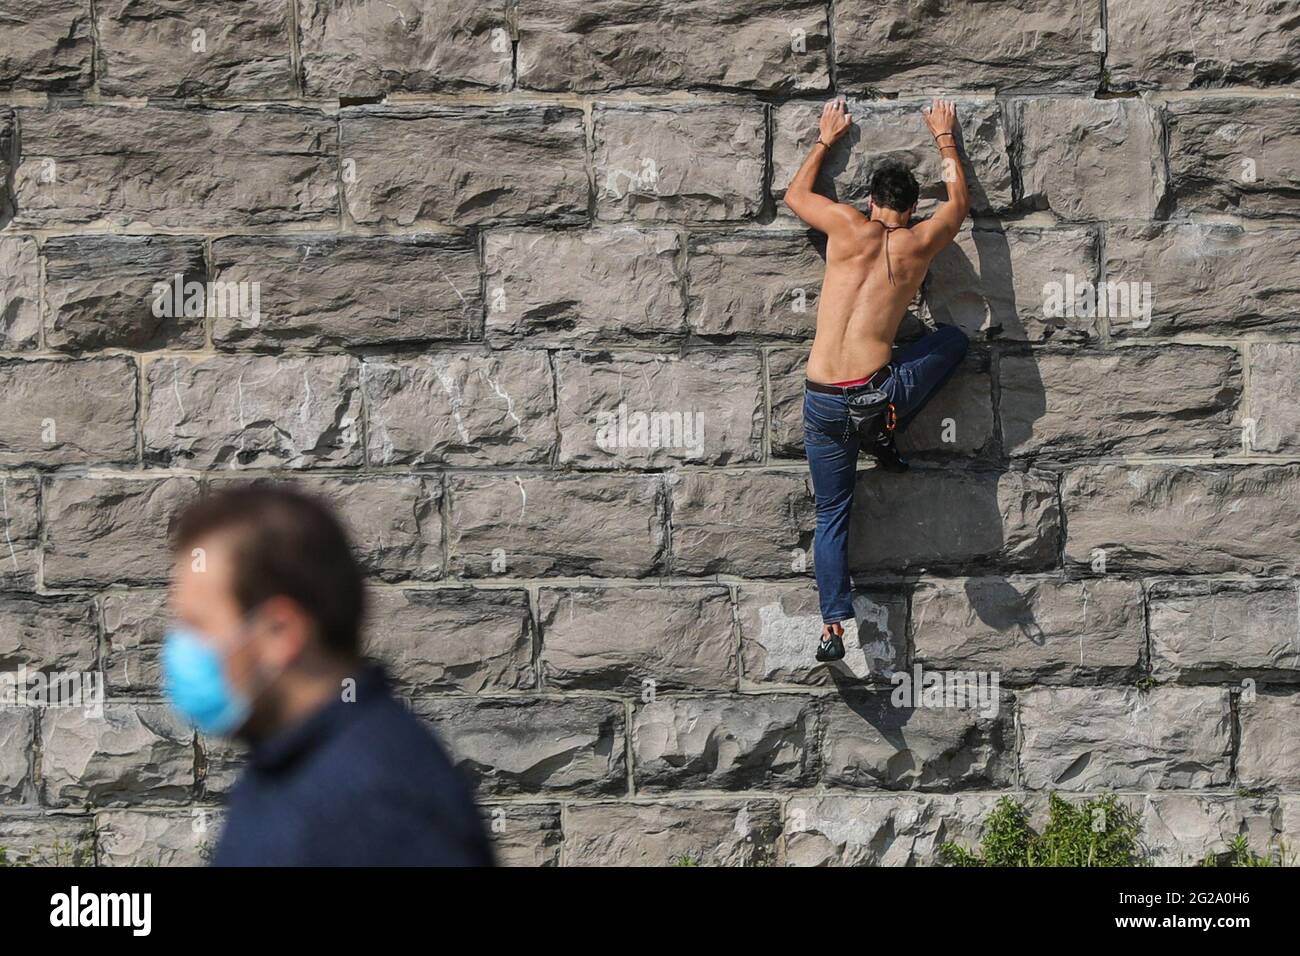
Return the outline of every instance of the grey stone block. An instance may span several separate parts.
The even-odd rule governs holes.
[[[1137,679],[1146,644],[1142,590],[1139,582],[1115,580],[1077,581],[1027,577],[982,577],[959,580],[929,580],[917,587],[912,596],[911,634],[916,660],[929,669],[997,671],[1003,684],[1069,684]]]
[[[548,354],[538,349],[486,354],[448,353],[411,359],[367,360],[361,367],[361,390],[365,397],[367,421],[367,457],[373,465],[521,465],[550,463],[556,443],[556,403]]]
[[[680,237],[675,231],[614,227],[589,230],[493,231],[484,240],[487,341],[496,348],[544,345],[592,347],[626,344],[667,345],[683,341],[686,331],[680,260]]]
[[[663,568],[667,541],[664,525],[665,503],[660,480],[654,476],[575,476],[507,475],[456,475],[449,481],[450,519],[447,534],[449,567],[454,575],[477,578],[507,573],[522,577],[589,575],[601,577],[643,577]]]
[[[779,862],[780,806],[775,800],[747,799],[742,800],[659,803],[599,803],[573,806],[568,812],[566,824],[566,859],[569,866],[771,866]]]
[[[575,795],[621,794],[626,791],[625,718],[622,703],[597,698],[569,699],[513,697],[507,698],[445,698],[421,702],[416,710],[429,721],[450,750],[457,765],[471,778],[482,796],[564,792]]]
[[[540,669],[547,688],[614,690],[646,692],[675,689],[717,690],[734,689],[738,678],[730,593],[723,587],[677,587],[669,589],[635,587],[569,589],[541,588],[537,599],[541,634]]]
[[[556,358],[560,463],[595,468],[660,467],[675,463],[727,465],[757,462],[762,458],[764,403],[761,360],[755,351],[692,351],[680,357],[650,354],[560,354]]]
[[[527,689],[536,684],[532,660],[534,637],[527,592],[514,589],[408,589],[370,588],[366,651],[383,663],[397,687],[407,694],[417,695],[452,690],[474,693]]]
[[[766,137],[766,108],[762,106],[599,104],[593,110],[593,164],[598,219],[609,221],[650,220],[719,222],[753,220],[763,208]]]
[[[540,90],[594,92],[629,87],[668,89],[687,87],[725,87],[782,93],[826,89],[829,79],[827,56],[829,37],[826,7],[814,0],[758,0],[740,7],[723,1],[600,3],[592,7],[578,7],[563,0],[539,0],[518,8],[518,74],[521,87]]]
[[[339,138],[346,209],[354,222],[369,227],[445,224],[463,226],[508,222],[585,222],[589,195],[582,112],[569,107],[508,105],[489,107],[459,106],[409,108],[361,107],[343,109],[339,118]]]
[[[1027,788],[1078,791],[1094,789],[1196,789],[1227,785],[1231,767],[1232,717],[1228,691],[1217,688],[1158,687],[1148,691],[1131,688],[1034,688],[1019,695],[1021,783]]]
[[[811,786],[815,781],[817,766],[816,716],[811,699],[801,695],[762,694],[721,698],[660,698],[637,706],[632,722],[632,752],[637,792],[666,792],[685,789],[772,790]]]
[[[1270,572],[1294,571],[1300,564],[1288,523],[1291,510],[1286,503],[1300,493],[1300,469],[1293,465],[1134,465],[1084,465],[1068,471],[1062,483],[1061,498],[1069,527],[1063,554],[1067,565],[1095,567],[1099,561],[1107,570],[1149,570],[1175,573]]]
[[[0,360],[0,391],[5,397],[4,411],[0,414],[0,464],[45,466],[65,464],[100,465],[133,463],[136,459],[137,375],[135,363],[122,355],[71,361],[29,360]]]
[[[212,242],[212,255],[218,283],[257,283],[258,316],[223,313],[212,318],[212,339],[221,348],[295,348],[318,349],[435,341],[464,342],[482,338],[482,305],[477,254],[471,245],[457,238],[424,235],[407,237],[224,237]]]
[[[98,56],[98,81],[101,92],[114,96],[203,96],[258,99],[291,98],[295,95],[294,69],[291,60],[291,15],[281,0],[245,0],[237,5],[219,0],[194,0],[178,5],[172,0],[108,0],[95,6]]]
[[[337,215],[338,143],[334,120],[315,110],[278,106],[213,109],[169,105],[138,108],[100,105],[21,110],[23,160],[14,172],[18,225],[34,228],[93,224],[119,227],[144,223],[157,228],[242,228],[277,223],[332,223]]]
[[[156,359],[147,365],[148,386],[144,427],[144,452],[147,462],[205,468],[275,465],[295,469],[325,466],[348,467],[362,464],[363,450],[358,426],[361,409],[358,362],[347,355],[299,357],[231,356]]]

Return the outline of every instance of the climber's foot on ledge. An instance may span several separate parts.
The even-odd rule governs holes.
[[[869,450],[872,455],[883,469],[890,472],[899,473],[909,470],[909,463],[899,452],[892,432],[876,440]]]
[[[845,652],[843,641],[843,628],[841,624],[824,624],[823,633],[816,652],[816,660],[820,662],[827,662],[840,660],[844,658]]]

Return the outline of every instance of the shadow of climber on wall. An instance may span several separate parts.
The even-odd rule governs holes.
[[[165,694],[178,712],[204,734],[237,737],[252,747],[247,764],[230,797],[213,861],[217,866],[490,865],[493,857],[468,787],[426,725],[392,695],[383,671],[360,656],[365,586],[344,531],[322,502],[283,487],[247,486],[212,494],[187,507],[176,524],[174,569],[170,599],[173,622],[163,642],[162,667]]]

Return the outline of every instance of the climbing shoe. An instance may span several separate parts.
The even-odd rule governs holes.
[[[845,649],[841,635],[832,632],[824,635],[818,646],[816,653],[816,660],[820,662],[829,662],[843,659],[845,655]]]

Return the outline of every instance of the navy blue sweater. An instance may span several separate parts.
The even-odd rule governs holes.
[[[465,780],[451,763],[429,727],[392,696],[381,670],[369,669],[358,678],[355,702],[333,701],[297,725],[258,744],[231,795],[223,829],[212,863],[217,866],[336,866],[403,865],[411,866],[492,865],[491,850]]]

